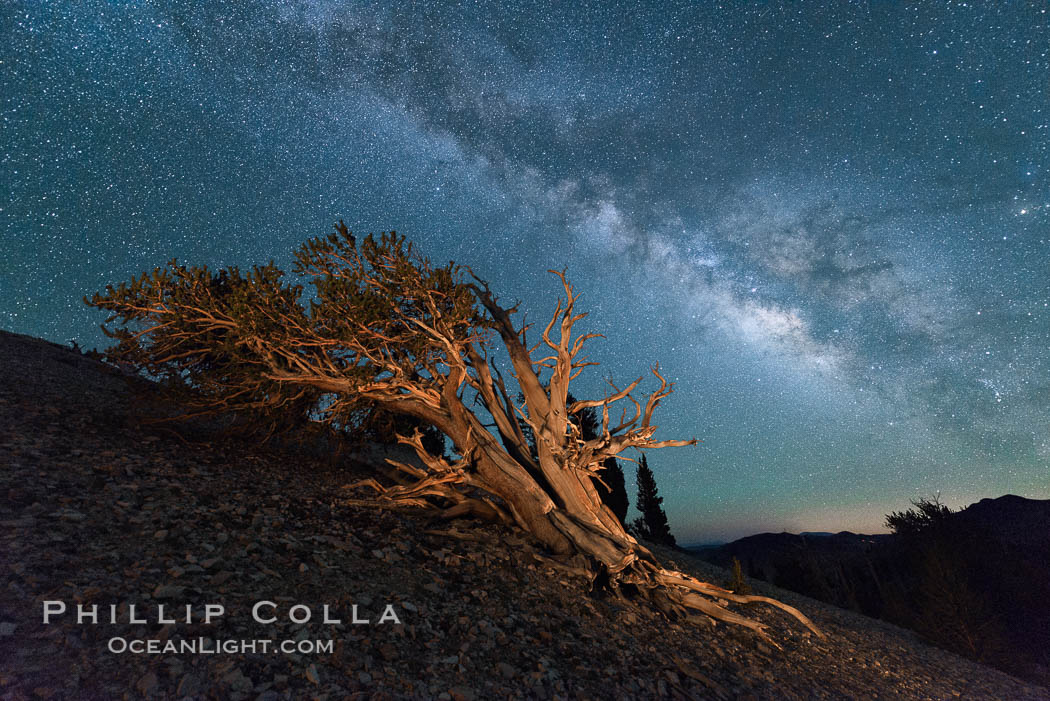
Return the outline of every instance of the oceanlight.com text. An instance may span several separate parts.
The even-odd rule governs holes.
[[[276,641],[269,639],[238,640],[234,639],[220,640],[213,640],[209,638],[198,638],[185,640],[129,639],[121,637],[112,637],[108,642],[107,647],[110,652],[117,654],[243,654],[247,653],[260,654],[280,653],[289,654],[330,654],[334,652],[334,640],[286,640]]]

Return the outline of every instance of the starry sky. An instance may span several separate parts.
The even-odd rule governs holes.
[[[397,229],[436,259],[469,263],[507,301],[520,300],[534,322],[548,318],[560,288],[547,269],[563,268],[582,292],[583,330],[605,333],[589,350],[601,364],[573,388],[578,397],[604,392],[604,377],[630,382],[656,360],[678,388],[657,412],[658,437],[697,437],[703,444],[649,455],[678,542],[714,541],[770,530],[881,531],[885,513],[936,493],[953,508],[1005,493],[1050,499],[1050,5],[1044,2],[570,3],[354,3],[330,0],[167,2],[15,2],[0,5],[0,327],[88,348],[106,343],[97,328],[105,316],[82,305],[81,297],[172,259],[217,266],[289,261],[296,245],[344,218],[357,233]]]

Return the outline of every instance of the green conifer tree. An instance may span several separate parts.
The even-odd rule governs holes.
[[[643,454],[638,463],[637,474],[637,483],[638,493],[636,505],[642,516],[634,521],[634,530],[642,537],[652,541],[674,546],[676,541],[670,531],[666,515],[662,507],[663,498],[659,496],[654,474],[648,465],[646,458]]]

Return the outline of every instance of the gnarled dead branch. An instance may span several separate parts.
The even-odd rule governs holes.
[[[471,515],[520,527],[542,544],[558,565],[620,596],[641,596],[668,615],[698,616],[742,626],[768,638],[765,626],[718,603],[766,603],[783,610],[820,636],[815,626],[796,609],[766,597],[737,595],[660,566],[650,551],[637,542],[599,498],[594,477],[603,462],[626,451],[693,445],[695,440],[657,439],[653,413],[674,387],[656,365],[650,370],[659,387],[644,397],[636,396],[642,377],[600,398],[568,403],[570,383],[592,364],[582,352],[598,334],[573,335],[575,326],[587,315],[576,310],[580,297],[563,272],[553,271],[565,291],[534,347],[526,346],[526,326],[513,323],[517,307],[504,307],[483,280],[452,263],[438,268],[393,233],[358,241],[340,221],[335,234],[307,242],[297,253],[296,272],[313,281],[313,297],[303,304],[303,287],[282,282],[283,273],[271,264],[244,275],[234,268],[215,274],[204,268],[186,268],[175,263],[95,296],[89,303],[111,312],[123,325],[110,333],[118,342],[110,357],[189,388],[204,411],[281,410],[307,402],[313,418],[341,426],[361,407],[380,407],[435,426],[453,443],[454,459],[429,453],[419,432],[399,438],[416,453],[416,464],[392,459],[386,480],[370,479],[358,484],[374,492],[373,505],[429,509],[448,518]],[[498,337],[510,362],[509,376],[518,384],[523,404],[514,403],[491,351]],[[585,440],[573,416],[586,409],[601,409],[601,426],[595,437]],[[531,428],[536,445],[527,442],[519,420]],[[610,417],[621,406],[618,422]]]

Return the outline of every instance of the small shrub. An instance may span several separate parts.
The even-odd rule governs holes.
[[[751,593],[751,588],[743,573],[741,563],[738,558],[734,556],[732,563],[732,581],[729,588],[735,593],[745,595]]]

